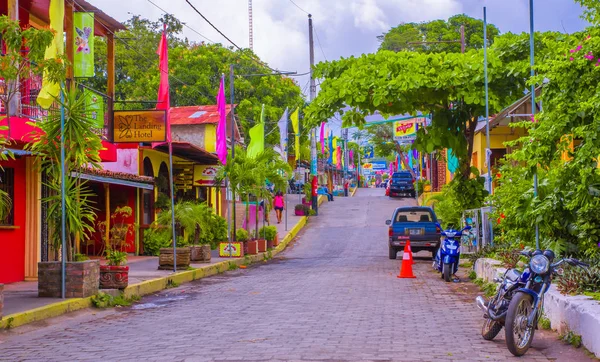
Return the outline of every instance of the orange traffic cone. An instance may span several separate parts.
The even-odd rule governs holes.
[[[408,252],[406,248],[405,248],[401,265],[400,272],[397,278],[416,278],[416,277],[413,273],[412,267],[412,263],[411,259],[410,252]]]
[[[407,240],[405,248],[405,250],[407,250],[410,256],[410,260],[411,264],[413,264],[415,263],[413,257],[413,255],[410,244],[410,240]]]

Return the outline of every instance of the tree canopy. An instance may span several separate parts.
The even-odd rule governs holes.
[[[381,41],[380,50],[402,51],[405,50],[417,52],[431,53],[444,52],[452,52],[457,53],[461,51],[460,36],[460,27],[465,26],[465,38],[466,50],[483,48],[483,21],[468,16],[464,14],[460,14],[450,17],[447,21],[443,20],[435,20],[427,22],[417,23],[403,23],[391,29],[386,33],[377,37]],[[488,42],[491,44],[499,33],[498,28],[492,24],[487,24]],[[414,44],[410,44],[416,42],[438,42],[443,41],[446,43]],[[447,41],[455,41],[452,43],[447,43]]]

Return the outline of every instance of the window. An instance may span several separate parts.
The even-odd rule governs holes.
[[[397,212],[396,217],[396,222],[435,222],[434,218],[431,212],[427,210],[403,210]]]
[[[12,207],[10,212],[4,219],[0,221],[0,225],[14,225],[14,168],[5,168],[0,170],[0,190],[6,192],[13,201]]]

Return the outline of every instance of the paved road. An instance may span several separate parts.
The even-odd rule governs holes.
[[[387,231],[384,221],[395,207],[409,202],[380,197],[384,190],[360,190],[354,198],[339,198],[323,207],[320,216],[312,219],[293,246],[270,263],[232,272],[183,286],[145,299],[138,306],[111,311],[86,311],[54,320],[47,325],[0,334],[0,360],[14,361],[25,360],[61,361],[71,360],[134,361],[245,361],[250,360],[367,361],[502,361],[513,359],[501,340],[486,343],[479,335],[482,319],[472,300],[468,284],[445,284],[430,268],[429,253],[422,253],[415,266],[416,279],[396,279],[400,260],[388,260],[386,239]],[[521,361],[565,361],[588,360],[583,353],[557,342],[554,335],[548,334],[535,339],[532,350]]]

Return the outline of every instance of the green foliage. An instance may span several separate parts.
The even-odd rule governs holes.
[[[582,340],[581,336],[576,334],[572,331],[568,330],[566,333],[559,335],[559,338],[565,342],[569,344],[570,344],[576,348],[580,348],[582,345]]]
[[[176,288],[180,286],[180,283],[172,279],[169,279],[167,280],[166,289]]]
[[[248,231],[247,231],[244,229],[237,229],[236,232],[236,240],[242,242],[248,241],[249,237]]]
[[[453,52],[457,53],[461,51],[460,36],[460,28],[462,24],[465,28],[465,41],[467,50],[475,48],[482,48],[484,44],[482,30],[484,25],[482,20],[472,18],[464,14],[449,17],[448,21],[440,20],[436,20],[420,23],[405,23],[393,28],[387,33],[377,38],[382,41],[380,49],[396,51],[408,50],[409,51],[430,53],[433,52]],[[494,39],[499,33],[498,27],[488,23],[487,29],[488,33],[488,42],[492,43]],[[455,43],[408,44],[411,42],[422,42],[424,41],[455,41]]]
[[[167,248],[172,246],[172,234],[170,230],[166,228],[152,227],[145,230],[144,233],[144,254],[152,256],[159,256],[161,248]],[[177,241],[177,247],[187,246],[186,245],[182,236],[178,236]]]
[[[75,253],[73,257],[73,261],[76,262],[81,262],[89,260],[89,257],[87,255],[83,254]]]
[[[139,296],[135,295],[129,298],[125,297],[123,293],[113,297],[112,295],[103,292],[99,292],[98,294],[91,297],[91,300],[94,307],[103,309],[106,308],[115,307],[130,306],[134,302],[141,300]]]
[[[447,229],[448,227],[461,228],[461,221],[462,213],[466,210],[473,209],[482,207],[484,200],[488,193],[484,188],[484,180],[481,176],[464,180],[460,178],[456,178],[442,188],[442,193],[431,198],[437,201],[434,205],[435,212],[439,218],[443,220],[443,228]]]
[[[228,270],[231,271],[239,269],[239,266],[235,263],[230,261],[228,264]]]
[[[589,293],[596,293],[600,291],[600,264],[586,269],[575,267],[568,267],[564,268],[563,275],[559,275],[556,277],[554,282],[557,288],[562,294],[569,295],[573,295]]]
[[[583,18],[592,24],[596,25],[600,24],[600,3],[595,0],[574,0],[582,6],[586,8],[582,17]]]
[[[304,197],[306,202],[311,202],[312,198],[312,185],[309,183],[305,183],[303,186]]]
[[[486,246],[474,252],[467,255],[468,258],[473,265],[474,265],[477,260],[477,259],[484,258],[491,258],[495,257],[495,254],[498,249],[497,247],[493,247],[489,245],[486,245]]]
[[[309,211],[312,209],[306,205],[302,204],[298,204],[296,205],[295,206],[295,211],[301,211],[305,214],[303,215],[309,215]]]
[[[276,226],[266,226],[261,228],[260,227],[259,234],[260,236],[264,237],[265,240],[270,241],[274,241],[277,234],[277,230]]]
[[[112,249],[108,249],[107,248],[106,253],[107,264],[113,266],[121,266],[126,264],[127,260],[127,253],[125,252],[120,251]]]
[[[470,270],[468,275],[469,279],[473,280],[477,278],[477,274],[476,274],[475,270]]]
[[[317,215],[315,210],[311,209],[309,209],[308,212],[308,216],[315,216]]]
[[[215,214],[213,209],[208,206],[204,203],[199,203],[191,201],[178,202],[175,206],[175,219],[178,230],[178,235],[183,230],[183,243],[197,245],[197,243],[211,245],[211,248],[215,248],[217,244],[227,238],[227,224],[225,219]],[[163,228],[167,229],[171,234],[172,224],[171,210],[164,210],[158,216],[156,224]]]
[[[539,319],[538,324],[538,325],[541,329],[546,330],[550,330],[551,328],[551,322],[547,317],[543,316]]]
[[[496,256],[502,263],[503,267],[510,269],[516,267],[519,261],[520,257],[519,250],[509,248],[507,249],[501,249],[496,252]]]
[[[96,217],[92,199],[95,195],[80,176],[81,170],[85,168],[92,169],[101,169],[99,152],[102,148],[100,137],[94,133],[95,125],[95,120],[87,117],[85,110],[85,99],[77,87],[72,89],[63,89],[64,101],[57,99],[57,103],[64,108],[64,135],[65,167],[66,175],[75,175],[61,180],[61,170],[63,166],[61,162],[61,116],[59,112],[50,112],[45,121],[34,123],[41,131],[33,135],[34,141],[25,147],[38,156],[35,158],[37,166],[48,174],[48,180],[47,185],[51,191],[49,196],[41,201],[49,206],[45,222],[50,225],[52,243],[56,248],[61,243],[61,188],[63,183],[65,188],[66,210],[65,216],[66,220],[67,252],[68,260],[72,260],[76,235],[83,241],[89,240],[91,234],[96,231],[95,227]]]
[[[131,217],[133,213],[132,208],[128,206],[118,206],[110,216],[110,221],[109,240],[106,240],[106,229],[107,225],[106,221],[97,222],[97,226],[101,234],[102,240],[107,250],[114,249],[123,250],[126,246],[126,240],[128,235],[133,235],[133,225],[126,223],[126,219]]]
[[[474,284],[478,285],[485,296],[489,297],[493,297],[496,293],[498,286],[497,284],[493,283],[489,283],[480,278],[478,278],[473,281]]]

